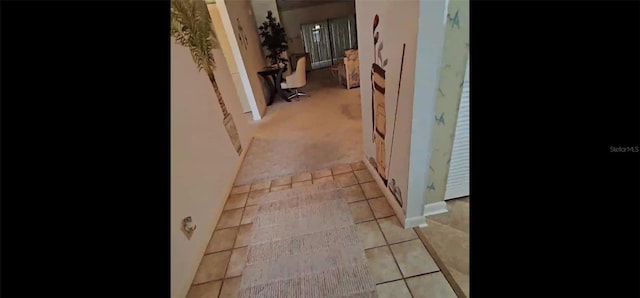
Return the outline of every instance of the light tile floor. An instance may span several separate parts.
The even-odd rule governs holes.
[[[469,197],[465,197],[446,201],[448,212],[441,214],[430,216],[426,218],[428,226],[423,228],[419,228],[418,232],[422,234],[429,245],[434,257],[444,268],[443,272],[452,284],[454,289],[463,297],[469,297],[469,232]]]
[[[238,297],[242,271],[245,265],[250,233],[253,219],[256,215],[258,199],[269,192],[333,180],[346,191],[347,198],[368,263],[370,273],[375,282],[379,297],[419,297],[442,298],[457,297],[449,284],[413,229],[404,229],[362,162],[341,165],[328,169],[258,182],[250,185],[240,185],[233,188],[197,272],[187,298],[204,297]]]

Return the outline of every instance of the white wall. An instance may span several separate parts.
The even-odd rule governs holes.
[[[263,57],[252,8],[249,0],[227,0],[215,2],[220,11],[224,27],[230,37],[233,31],[234,41],[230,40],[232,50],[238,51],[241,57],[241,62],[237,57],[238,67],[244,66],[246,73],[246,77],[252,90],[251,91],[255,99],[260,115],[264,115],[269,94],[265,85],[258,74],[266,65],[265,60]],[[246,46],[240,41],[240,35],[247,40]],[[243,30],[238,29],[240,25]],[[249,101],[251,104],[251,99],[249,95]]]
[[[229,40],[229,38],[224,28],[220,14],[216,4],[208,4],[207,7],[208,7],[214,29],[216,35],[221,49],[224,55],[232,77],[239,99],[243,112],[251,112],[251,109],[238,68],[235,61]]]
[[[401,191],[402,201],[402,207],[393,199],[389,202],[402,220],[407,213],[407,204],[409,184],[409,170],[412,123],[414,100],[414,93],[416,62],[416,46],[418,26],[419,8],[419,1],[378,1],[356,0],[356,11],[360,65],[360,86],[363,127],[363,147],[365,155],[365,163],[369,164],[368,157],[376,157],[376,147],[372,139],[373,132],[372,107],[372,85],[371,81],[372,65],[374,61],[374,41],[372,29],[374,16],[378,14],[380,22],[376,30],[380,37],[378,43],[383,42],[382,59],[389,59],[385,69],[385,81],[386,131],[385,144],[386,164],[390,166],[387,170],[387,176],[389,180],[394,179]],[[402,82],[400,82],[400,75],[402,59],[403,44],[406,44],[404,62],[402,69]],[[379,184],[383,184],[380,176],[373,175]],[[390,192],[385,188],[387,198],[393,198]],[[406,216],[409,221],[411,216]]]
[[[416,69],[415,75],[416,81],[421,83],[415,85],[412,124],[411,141],[412,139],[409,175],[409,188],[408,217],[422,216],[424,209],[425,182],[429,174],[429,164],[432,146],[432,134],[434,123],[434,111],[439,80],[439,74],[443,51],[445,31],[444,26],[445,5],[446,0],[431,0],[429,1],[420,1],[419,9],[420,13],[418,26],[417,57],[415,63],[421,66]]]
[[[274,17],[280,22],[280,17],[277,5],[276,0],[251,0],[251,5],[253,9],[254,15],[254,19],[256,23],[256,28],[260,26],[266,19],[268,11],[272,11]]]
[[[207,75],[203,71],[199,73],[188,49],[177,44],[171,38],[171,220],[170,224],[171,244],[171,297],[185,297],[199,264],[216,223],[219,217],[242,160],[235,151],[222,122],[222,113]],[[222,95],[229,111],[233,117],[241,139],[243,152],[247,152],[252,133],[243,115],[224,55],[219,48],[213,51],[217,66],[215,74]],[[181,231],[182,219],[190,215],[198,227],[189,241]]]
[[[467,65],[469,49],[469,2],[465,0],[449,1],[447,9],[450,17],[444,30],[444,40],[441,66],[438,74],[439,80],[434,109],[434,116],[438,116],[443,121],[438,121],[433,127],[431,135],[431,152],[428,176],[425,184],[427,189],[425,193],[424,200],[427,207],[433,204],[443,206],[447,184],[451,156],[456,130],[457,118]]]
[[[288,53],[303,53],[305,52],[303,40],[300,31],[300,25],[319,21],[323,21],[332,18],[337,18],[355,14],[356,12],[355,6],[353,2],[348,2],[344,3],[330,3],[314,6],[290,10],[282,11],[280,12],[281,24],[284,27],[289,39],[289,48]],[[384,1],[365,1],[364,5],[371,5],[375,6],[384,3]]]

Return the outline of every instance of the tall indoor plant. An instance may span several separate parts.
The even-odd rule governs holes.
[[[273,13],[269,9],[266,19],[258,29],[260,30],[259,35],[261,38],[261,45],[271,52],[265,57],[270,60],[272,64],[277,66],[288,61],[289,60],[281,56],[288,48],[287,37],[284,29],[277,20],[273,17]]]
[[[214,76],[215,62],[212,52],[213,47],[218,48],[217,40],[214,32],[212,28],[212,23],[206,4],[203,0],[171,0],[171,34],[175,39],[177,43],[188,48],[199,71],[204,70],[207,74],[223,114],[223,123],[234,147],[239,156],[242,152],[242,148],[237,129],[232,116],[227,109]]]

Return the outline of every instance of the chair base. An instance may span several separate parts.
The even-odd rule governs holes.
[[[301,92],[297,91],[299,90],[295,88],[293,88],[293,94],[289,95],[288,98],[289,99],[295,98],[297,101],[300,96],[309,96],[308,94]]]

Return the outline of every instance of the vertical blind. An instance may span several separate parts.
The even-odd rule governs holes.
[[[311,62],[311,68],[314,69],[330,66],[332,57],[331,50],[327,45],[330,44],[329,34],[329,30],[326,22],[314,23],[301,25],[302,35],[304,40],[305,50],[309,54]]]
[[[355,15],[351,15],[346,17],[331,19],[324,21],[305,24],[301,25],[301,31],[306,52],[309,53],[312,69],[316,69],[330,66],[334,64],[343,57],[345,49],[353,48],[357,47],[357,37],[356,30]]]
[[[333,58],[333,63],[336,63],[339,58],[343,56],[345,48],[346,49],[352,48],[357,46],[357,38],[355,24],[355,15],[353,15],[348,17],[328,20],[329,27],[329,31],[331,36],[331,44],[334,55]]]

